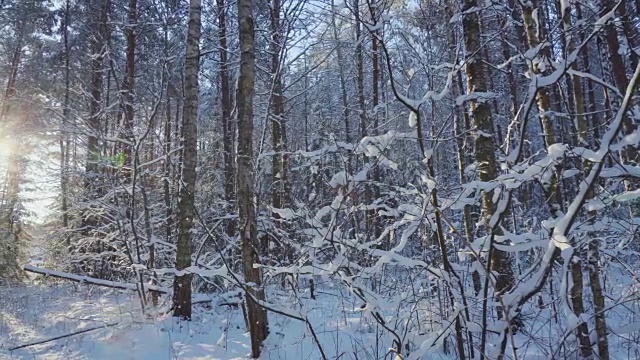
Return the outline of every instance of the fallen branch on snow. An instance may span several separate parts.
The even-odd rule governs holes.
[[[112,327],[118,325],[118,323],[109,323],[104,325],[86,329],[81,330],[71,333],[54,337],[48,339],[37,341],[32,342],[8,349],[11,352],[20,349],[36,345],[38,345],[57,340],[96,330],[103,329],[108,327]]]
[[[81,276],[62,272],[43,268],[36,267],[31,265],[25,265],[23,268],[25,271],[44,275],[68,280],[78,282],[118,289],[129,290],[136,291],[139,285],[136,284],[117,282],[99,279],[86,276]],[[146,289],[153,292],[164,294],[169,294],[171,290],[147,284]]]
[[[81,276],[44,268],[35,267],[27,264],[22,267],[25,271],[43,275],[72,281],[80,283],[84,283],[99,286],[107,287],[116,289],[136,291],[138,285],[136,284],[117,282],[99,279],[86,276]],[[211,297],[205,294],[195,294],[192,298],[192,304],[198,304],[211,302]],[[147,284],[144,289],[161,294],[171,294],[173,290]]]

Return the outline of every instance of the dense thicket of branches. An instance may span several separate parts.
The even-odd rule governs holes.
[[[333,282],[362,300],[365,315],[383,329],[381,342],[400,356],[416,359],[438,349],[463,359],[517,357],[524,338],[555,357],[610,358],[609,342],[617,333],[607,321],[624,304],[638,303],[637,291],[612,292],[603,285],[612,280],[627,286],[635,280],[640,222],[640,115],[638,82],[640,47],[640,2],[636,0],[494,0],[436,1],[350,0],[329,3],[300,0],[179,1],[171,0],[7,0],[0,2],[0,81],[0,143],[4,178],[0,211],[0,279],[19,279],[28,249],[46,248],[46,264],[66,273],[136,285],[143,308],[159,306],[157,287],[173,289],[173,315],[190,320],[192,292],[220,294],[242,289],[255,358],[268,334],[267,313],[287,306],[277,298],[270,298],[268,289],[279,287],[293,297]],[[29,178],[56,177],[55,212],[39,222],[49,230],[46,239],[27,241]],[[547,321],[560,337],[539,339],[534,330]],[[423,317],[426,304],[438,304],[436,312]],[[284,312],[309,324],[304,315]]]

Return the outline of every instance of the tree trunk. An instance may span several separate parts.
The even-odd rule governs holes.
[[[359,124],[359,136],[361,139],[367,136],[367,121],[365,104],[364,83],[363,35],[361,25],[360,0],[353,0],[353,4],[355,35],[355,53],[356,79],[355,77],[357,109]],[[373,223],[373,218],[370,211],[365,211],[364,232],[365,239],[369,240],[372,235]],[[371,204],[372,198],[371,184],[367,183],[364,190],[364,203],[367,205]],[[366,158],[363,157],[363,162],[366,162]],[[369,174],[366,180],[370,180]]]
[[[360,135],[361,138],[367,136],[365,107],[364,86],[364,68],[362,44],[362,35],[360,15],[360,4],[359,0],[353,0],[353,9],[355,17],[355,37],[356,46],[355,50],[356,72],[356,86],[357,98]]]
[[[237,198],[243,267],[247,293],[247,311],[251,341],[251,354],[253,358],[259,358],[262,345],[268,334],[268,322],[266,310],[261,307],[257,302],[265,299],[265,292],[263,287],[262,270],[253,266],[260,263],[258,249],[256,212],[254,200],[253,139],[253,97],[255,82],[255,39],[251,0],[238,0],[238,13],[240,53],[240,73],[238,81],[236,99],[237,103],[238,115]]]
[[[587,258],[590,284],[593,300],[595,316],[595,325],[596,329],[598,353],[599,359],[606,360],[610,360],[609,351],[605,310],[605,296],[600,282],[599,255],[599,247],[595,239],[589,243],[588,250],[589,254]]]
[[[172,122],[173,112],[171,104],[176,92],[173,78],[169,76],[166,87],[165,118],[163,133],[163,152],[164,156],[163,165],[163,200],[165,208],[164,211],[164,241],[168,243],[173,243],[172,239],[173,227],[172,192],[172,178],[176,176],[172,172],[172,157],[171,153],[173,140],[172,127]],[[165,58],[169,59],[169,50],[170,46],[169,35],[169,22],[166,22],[163,29],[164,33],[164,54]],[[166,65],[168,67],[173,64],[171,62]],[[176,116],[175,122],[179,121]]]
[[[336,43],[336,53],[338,61],[338,65],[341,93],[341,98],[343,109],[342,116],[343,114],[343,123],[345,134],[345,139],[346,143],[351,143],[350,112],[347,91],[345,71],[344,70],[345,62],[339,38],[336,20],[336,14],[337,10],[335,4],[335,0],[331,0],[331,19],[333,39]],[[351,161],[352,159],[351,154],[348,154],[347,165],[347,171],[351,172]]]
[[[468,10],[476,8],[479,3],[475,0],[465,0],[463,8],[463,27],[465,51],[468,56],[465,67],[468,94],[487,92],[487,82],[484,62],[479,57],[479,52],[481,45],[481,32],[478,12]],[[477,170],[480,181],[490,181],[496,178],[497,171],[494,136],[493,138],[494,128],[490,104],[482,101],[471,100],[470,105],[474,127],[478,133],[475,140],[475,157],[478,164]],[[496,248],[492,248],[489,268],[497,273],[495,285],[497,294],[502,294],[512,288],[515,280],[511,266],[511,260],[508,253]],[[487,234],[496,235],[497,228],[488,222],[496,210],[492,198],[492,192],[484,192],[482,198],[483,215]]]
[[[454,134],[456,141],[456,157],[460,184],[466,183],[465,171],[467,164],[465,153],[471,145],[471,140],[465,135],[463,135],[462,128],[464,125],[469,123],[468,115],[464,105],[458,105],[456,104],[453,111]],[[470,206],[464,206],[463,211],[463,217],[464,235],[466,238],[467,244],[471,244],[474,240],[473,229],[473,222],[471,216]],[[452,61],[457,58],[456,31],[452,26],[448,33],[449,50]],[[472,272],[472,279],[474,291],[477,296],[481,292],[481,280],[479,272],[475,268]],[[454,96],[458,96],[464,93],[461,75],[459,71],[455,79],[455,86],[453,92]],[[447,18],[451,19],[453,16],[453,1],[446,9]],[[476,257],[472,255],[471,260],[473,262],[477,261]]]
[[[375,30],[372,33],[372,45],[371,49],[372,55],[372,93],[373,131],[374,136],[378,136],[379,127],[378,108],[380,95],[379,94],[379,83],[381,75],[379,59],[379,31]],[[374,239],[378,239],[382,232],[380,222],[376,215],[376,209],[368,210],[369,223],[371,223]],[[374,199],[380,198],[380,190],[377,185],[380,181],[380,166],[373,167],[373,175],[372,179],[374,183],[369,191]],[[376,28],[380,20],[380,15],[376,6],[374,4],[369,6],[371,19],[374,28]]]
[[[612,68],[612,73],[616,87],[623,95],[626,90],[628,82],[625,65],[622,56],[617,32],[613,21],[609,21],[605,25],[606,40],[609,51],[609,58]],[[628,145],[621,155],[622,161],[631,165],[636,165],[640,164],[640,148]],[[636,130],[637,126],[631,118],[625,116],[623,124],[623,134],[627,135],[631,134]],[[631,203],[631,214],[634,218],[640,216],[640,200],[636,200]],[[612,10],[615,4],[610,0],[601,0],[602,10],[602,15]],[[640,187],[638,180],[633,180],[627,179],[625,182],[625,187],[627,191],[632,191]]]
[[[6,130],[5,136],[7,144],[5,144],[9,150],[7,164],[6,187],[0,217],[0,227],[3,231],[0,235],[1,246],[9,250],[8,267],[4,267],[0,258],[0,267],[11,276],[17,269],[18,241],[20,233],[18,205],[19,201],[20,185],[23,170],[22,157],[17,151],[19,143],[21,119],[13,116],[17,114],[12,111],[11,104],[17,92],[17,79],[23,53],[23,40],[26,35],[24,30],[26,26],[26,15],[22,15],[21,25],[18,31],[18,37],[11,61],[11,67],[0,114],[0,123]]]
[[[571,82],[568,83],[568,91],[573,100],[575,113],[574,124],[576,131],[577,129],[578,140],[583,146],[588,144],[587,129],[587,123],[585,116],[584,95],[582,91],[582,85],[579,76],[570,75]],[[565,36],[566,45],[565,58],[575,50],[575,37],[570,34],[573,26],[570,8],[566,8],[564,13],[561,14]],[[577,62],[573,62],[570,69],[577,70]]]
[[[541,126],[543,130],[545,146],[547,149],[552,145],[556,143],[555,133],[552,120],[548,114],[550,113],[549,97],[546,88],[542,88],[537,91],[536,97]],[[583,289],[583,275],[581,263],[581,258],[577,252],[571,262],[570,268],[573,285],[570,291],[573,310],[578,317],[584,312],[584,307],[582,291]],[[540,26],[534,20],[533,12],[536,6],[535,3],[530,2],[522,6],[522,17],[526,32],[527,41],[530,48],[536,48],[539,44],[538,31],[537,26]],[[547,203],[554,217],[558,215],[561,209],[562,203],[558,181],[554,171],[546,190]],[[584,357],[590,357],[591,348],[588,336],[588,327],[586,323],[582,322],[576,327],[576,334],[581,345],[581,352]],[[541,74],[536,61],[530,69],[536,74]]]
[[[95,20],[97,26],[97,30],[91,48],[91,74],[90,97],[89,112],[87,121],[88,125],[87,154],[85,170],[85,190],[90,200],[97,197],[99,179],[99,165],[101,151],[99,141],[100,135],[102,132],[101,120],[103,116],[102,111],[102,102],[104,71],[104,62],[106,55],[106,47],[109,41],[110,33],[107,25],[109,17],[111,5],[111,0],[104,0],[100,9],[100,14]],[[90,214],[83,216],[83,232],[86,236],[93,231],[98,223],[96,217]]]
[[[197,157],[197,125],[199,81],[198,77],[199,69],[201,25],[201,0],[190,0],[190,6],[187,39],[186,49],[184,90],[185,98],[183,109],[183,149],[182,153],[183,159],[180,193],[178,208],[178,236],[175,270],[182,271],[191,266],[191,236],[190,231],[193,225],[194,210]],[[191,320],[191,273],[176,273],[174,281],[174,291],[173,300],[174,316],[187,320]]]
[[[163,183],[163,197],[165,209],[165,219],[164,224],[165,228],[165,232],[164,236],[167,243],[172,243],[171,238],[173,223],[172,219],[173,217],[171,193],[172,183],[171,185],[172,171],[171,161],[172,135],[171,131],[172,129],[172,119],[171,103],[173,92],[171,83],[167,84],[166,99],[166,108],[164,130],[164,154],[165,158],[163,162],[163,170],[164,174]]]
[[[69,39],[70,5],[70,0],[65,0],[65,7],[63,31],[64,51],[64,81],[65,85],[63,107],[62,123],[59,142],[60,148],[60,188],[62,219],[62,225],[64,229],[68,229],[68,181],[67,177],[69,162],[68,156],[69,138],[68,134],[70,89],[70,50]],[[67,246],[69,242],[67,237]]]
[[[9,76],[2,105],[2,109],[0,111],[0,121],[5,121],[11,107],[11,98],[16,94],[16,87],[17,77],[23,53],[23,43],[25,20],[23,20],[18,32],[16,44],[13,53],[10,66]]]
[[[137,0],[129,0],[127,21],[125,25],[126,52],[125,67],[125,72],[121,89],[123,94],[122,109],[123,119],[122,128],[124,132],[123,137],[129,142],[133,141],[134,102],[135,94],[135,63],[137,8]],[[121,147],[124,157],[124,179],[129,178],[131,166],[133,164],[132,153],[132,146],[127,143],[122,143]]]
[[[582,92],[582,85],[579,77],[571,75],[571,82],[567,84],[567,91],[572,98],[575,112],[575,118],[574,123],[579,143],[583,145],[588,144],[587,126],[587,120],[585,116],[584,96]],[[571,266],[571,271],[573,283],[571,290],[571,297],[573,301],[574,311],[579,317],[584,311],[582,288],[583,284],[583,274],[580,262],[574,262]],[[580,351],[583,358],[588,359],[593,357],[593,352],[590,339],[588,326],[585,322],[581,322],[576,329],[577,334],[580,342]],[[575,37],[570,34],[573,25],[571,19],[571,7],[559,10],[565,12],[560,14],[562,19],[566,42],[566,52],[565,57],[575,50]],[[571,69],[576,70],[578,66],[575,61],[571,66]],[[593,198],[593,191],[589,191],[588,199]],[[590,169],[589,164],[585,163],[583,168]],[[589,218],[595,217],[595,214],[590,214]],[[580,259],[584,256],[577,255]]]
[[[629,55],[630,65],[631,69],[636,69],[638,62],[638,54],[633,50],[640,47],[640,39],[636,36],[638,33],[637,27],[634,27],[633,18],[629,16],[625,2],[618,7],[617,13],[620,18],[620,21],[624,35],[624,38],[626,42],[626,50]]]
[[[595,97],[595,89],[591,80],[586,82],[586,90],[588,101],[587,100],[588,111],[591,115],[591,128],[593,132],[591,139],[593,140],[591,146],[597,146],[596,140],[597,142],[600,138],[600,131],[599,127],[601,123],[600,119],[601,115],[598,112]],[[588,46],[582,51],[582,58],[584,71],[591,72],[590,50]],[[578,1],[575,5],[577,19],[583,19],[582,8]]]
[[[271,121],[272,129],[272,146],[275,153],[273,157],[272,170],[272,206],[277,209],[288,207],[286,188],[288,170],[286,166],[287,161],[286,148],[286,125],[284,104],[283,85],[280,65],[283,57],[283,38],[280,17],[281,7],[280,0],[272,0],[271,9],[271,44],[270,42],[272,84],[273,88],[272,101]],[[273,214],[277,218],[278,214]]]
[[[235,198],[235,182],[233,149],[235,136],[233,123],[231,117],[231,89],[229,79],[227,39],[226,16],[226,8],[224,0],[217,0],[218,22],[218,31],[220,50],[220,78],[223,140],[224,184],[224,195],[228,211],[232,211]],[[228,236],[232,236],[235,232],[236,223],[233,221],[228,221],[226,228],[226,232]]]

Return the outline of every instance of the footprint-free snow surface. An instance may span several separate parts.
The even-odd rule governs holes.
[[[223,359],[246,358],[248,339],[241,326],[243,321],[241,312],[224,308],[198,313],[193,321],[178,323],[169,316],[152,319],[142,315],[137,298],[130,292],[107,291],[83,286],[39,286],[0,287],[0,359],[178,359]],[[86,329],[96,329],[90,331],[11,351],[15,347],[78,332]]]
[[[0,287],[0,359],[113,359],[117,360],[136,359],[248,359],[250,338],[246,332],[241,309],[228,306],[195,307],[192,322],[178,322],[169,315],[143,316],[136,294],[129,291],[113,291],[81,284],[69,285],[46,284]],[[318,301],[308,300],[306,305],[292,304],[292,308],[303,305],[328,359],[361,359],[386,358],[392,358],[385,343],[386,337],[372,324],[366,321],[357,309],[359,304],[334,295],[326,295],[326,299]],[[293,360],[322,359],[307,327],[303,322],[270,313],[270,332],[261,359],[288,359]],[[46,340],[50,341],[13,350],[17,347]],[[90,329],[94,330],[69,336],[64,336]]]
[[[83,284],[48,283],[0,287],[0,359],[29,359],[64,360],[87,359],[105,360],[248,359],[250,343],[241,308],[221,304],[228,300],[213,301],[210,306],[194,305],[192,322],[180,322],[168,315],[168,298],[162,298],[155,315],[143,314],[136,293],[126,290],[115,290]],[[270,288],[267,297],[280,312],[306,317],[309,324],[269,311],[270,333],[265,343],[261,359],[276,360],[310,360],[323,359],[318,345],[312,337],[311,328],[316,335],[326,359],[353,360],[392,360],[396,356],[389,350],[394,338],[366,315],[361,302],[336,286],[328,286],[317,292],[317,300],[311,300],[301,286],[295,297],[274,287]],[[569,329],[557,328],[548,307],[542,309],[529,308],[527,330],[513,339],[518,345],[518,359],[531,360],[554,359],[575,359],[577,347]],[[611,307],[609,318],[611,360],[639,359],[638,339],[640,323],[636,316],[640,311],[634,303],[618,300],[623,306]],[[412,350],[405,360],[452,360],[454,356],[444,355],[441,348],[434,347],[426,351],[420,351],[442,332],[435,321],[428,325],[429,308],[419,309],[425,335],[411,339]],[[391,314],[385,319],[393,326],[401,326],[402,316]],[[480,335],[479,325],[468,323],[468,330]],[[609,290],[617,294],[623,291],[609,284]],[[557,348],[564,342],[567,350]]]

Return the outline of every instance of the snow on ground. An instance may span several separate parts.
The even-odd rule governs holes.
[[[193,321],[179,323],[169,315],[153,319],[143,316],[136,295],[129,291],[115,291],[79,284],[55,284],[39,285],[31,284],[12,287],[0,287],[0,359],[123,359],[246,359],[249,352],[249,338],[246,332],[241,309],[224,306],[208,308],[195,307]],[[329,359],[361,359],[384,358],[390,342],[375,325],[366,321],[358,308],[358,303],[338,294],[325,293],[317,300],[289,301],[290,308],[300,310],[303,306]],[[304,322],[270,313],[270,334],[261,358],[276,360],[321,359],[318,350]],[[21,345],[112,323],[116,325],[12,351],[8,350]],[[270,296],[279,296],[276,292]]]
[[[170,316],[154,320],[145,318],[141,313],[135,295],[130,292],[107,291],[83,286],[32,286],[0,288],[0,359],[197,359],[227,359],[242,358],[248,351],[246,347],[246,336],[237,328],[230,326],[228,339],[238,339],[218,342],[223,333],[223,327],[231,322],[240,324],[237,311],[224,314],[215,312],[199,315],[190,323],[177,324]],[[6,350],[27,343],[112,323],[117,325],[13,351]]]
[[[178,322],[170,316],[147,317],[142,314],[137,296],[131,291],[119,291],[82,284],[63,283],[29,284],[11,287],[0,287],[0,360],[11,359],[89,359],[104,360],[248,359],[250,343],[241,309],[226,306],[194,307],[194,316],[192,322]],[[362,303],[336,287],[326,286],[318,290],[317,300],[311,300],[302,286],[297,299],[276,287],[269,289],[268,298],[271,302],[287,307],[287,311],[307,314],[328,359],[352,360],[361,359],[394,359],[388,351],[393,339],[374,323],[366,318],[360,308]],[[577,345],[574,337],[556,323],[549,307],[539,308],[532,306],[525,311],[526,330],[515,337],[520,359],[575,359]],[[610,331],[611,359],[640,359],[640,302],[636,301],[637,285],[605,281],[608,297],[621,305],[611,307],[607,314]],[[261,359],[276,360],[311,360],[322,359],[306,325],[300,321],[269,313],[270,331]],[[100,329],[12,351],[10,348],[96,327]],[[422,358],[431,360],[450,359],[437,351],[430,351]],[[423,308],[421,318],[426,321],[430,310]],[[479,336],[477,325],[470,328]],[[428,330],[425,339],[435,335]],[[507,355],[511,355],[511,343],[509,343]],[[557,348],[563,342],[568,349]],[[594,325],[589,318],[590,330]]]

